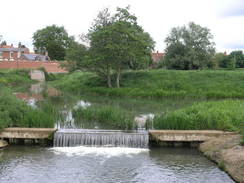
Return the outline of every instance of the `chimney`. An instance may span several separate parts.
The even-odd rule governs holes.
[[[159,53],[158,49],[157,51],[157,55]]]
[[[11,44],[11,47],[13,47],[13,44]]]
[[[21,56],[21,49],[19,48],[18,50],[17,59],[20,60]]]

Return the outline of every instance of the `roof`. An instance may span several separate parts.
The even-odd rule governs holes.
[[[161,53],[158,52],[150,54],[152,55],[153,62],[159,62],[165,55],[165,53]]]
[[[38,61],[36,60],[41,61],[48,61],[49,59],[47,56],[38,54],[23,54],[22,56],[26,57],[24,58],[31,61]]]
[[[24,52],[30,50],[27,48],[16,48],[8,46],[7,47],[5,46],[0,48],[0,52],[5,52],[3,51],[12,52],[18,52],[19,51]]]

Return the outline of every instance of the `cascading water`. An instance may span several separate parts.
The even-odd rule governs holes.
[[[64,147],[85,146],[102,146],[123,147],[144,148],[148,148],[149,137],[148,133],[146,131],[144,132],[135,132],[129,133],[121,131],[115,130],[95,130],[75,129],[64,129],[57,131],[54,136],[54,147]]]

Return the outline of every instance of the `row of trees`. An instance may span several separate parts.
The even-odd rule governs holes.
[[[68,35],[67,31],[63,27],[59,27],[55,25],[49,26],[43,29],[36,31],[33,36],[33,43],[36,49],[41,53],[47,50],[52,60],[66,60],[69,62],[68,66],[71,71],[79,69],[84,69],[95,72],[102,78],[106,80],[108,87],[116,86],[120,88],[120,82],[123,70],[134,69],[141,69],[148,68],[152,62],[151,56],[154,46],[154,42],[148,33],[144,31],[142,27],[138,24],[136,15],[130,14],[129,7],[125,8],[117,8],[116,12],[112,15],[107,8],[100,12],[90,28],[87,34],[81,36],[83,44],[75,41],[74,37]],[[228,68],[240,67],[244,67],[244,57],[242,51],[232,52],[228,57],[224,54],[215,54],[215,44],[213,41],[213,36],[208,28],[190,22],[188,25],[173,28],[165,40],[166,45],[165,56],[162,61],[163,67],[170,69],[179,69],[184,70],[223,67]]]
[[[236,68],[244,68],[244,56],[243,51],[239,50],[240,51],[235,51],[231,52],[228,56],[226,53],[218,53],[214,56],[213,63],[214,63],[216,67],[225,68],[233,69]]]

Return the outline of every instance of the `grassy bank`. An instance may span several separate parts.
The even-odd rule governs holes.
[[[127,113],[129,112],[122,109],[118,107],[104,106],[91,106],[86,108],[81,107],[72,111],[73,115],[74,118],[76,123],[81,123],[84,125],[83,128],[90,128],[89,123],[92,124],[90,123],[96,124],[99,128],[110,129],[129,130],[134,129],[134,125],[133,116]]]
[[[224,100],[226,101],[204,102],[196,103],[189,107],[183,108],[157,117],[154,121],[154,127],[157,129],[186,130],[217,130],[236,131],[240,131],[242,127],[244,119],[244,101],[234,100]]]
[[[191,71],[162,70],[153,70],[147,71],[129,71],[124,73],[122,77],[122,88],[107,88],[105,82],[97,77],[95,74],[83,72],[75,72],[64,76],[52,82],[53,85],[63,90],[78,94],[82,94],[86,93],[93,94],[111,96],[119,96],[142,97],[195,97],[218,98],[244,98],[244,72],[241,70],[232,71],[228,70],[213,70]]]
[[[12,96],[12,91],[8,88],[1,85],[0,96],[0,128],[11,127],[44,127],[42,128],[50,127],[54,127],[54,123],[56,122],[56,112],[51,106],[46,103],[42,103],[38,109],[35,109],[27,105],[25,102],[18,99],[13,95]]]
[[[30,84],[35,82],[31,80],[29,74],[29,70],[21,69],[17,70],[0,70],[0,86],[4,86],[12,88],[14,90],[19,90],[17,91],[24,90],[29,87]]]

